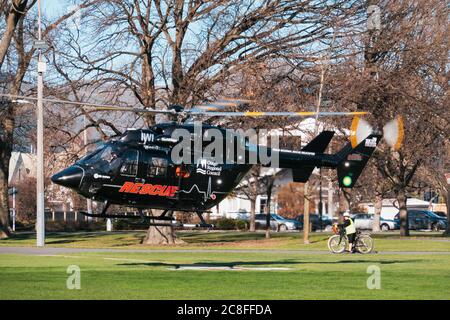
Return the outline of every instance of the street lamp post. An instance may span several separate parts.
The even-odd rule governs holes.
[[[323,229],[323,206],[322,189],[322,168],[320,168],[320,173],[319,198],[319,226],[321,232]]]
[[[84,128],[84,132],[83,136],[84,138],[85,156],[87,153],[88,136],[87,127],[86,114],[84,114],[83,121]],[[92,201],[91,199],[87,199],[87,212],[90,214],[92,214]],[[89,221],[93,218],[89,217],[88,216],[88,221]]]
[[[42,60],[42,48],[39,48],[38,61],[37,90],[37,109],[36,113],[37,119],[37,198],[36,225],[37,241],[36,245],[42,248],[45,244],[45,215],[44,192],[44,164],[43,125],[43,74],[46,68],[46,64]],[[40,0],[38,0],[38,41],[42,43],[41,22],[41,11]]]

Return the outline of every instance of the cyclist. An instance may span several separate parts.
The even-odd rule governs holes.
[[[348,241],[348,248],[347,252],[353,252],[353,245],[356,235],[356,230],[355,225],[353,221],[350,217],[350,213],[348,210],[344,212],[343,216],[344,220],[343,223],[338,225],[341,229],[341,230],[345,230],[345,234],[347,235]]]

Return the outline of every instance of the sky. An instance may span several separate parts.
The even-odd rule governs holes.
[[[63,13],[67,11],[68,6],[72,5],[69,1],[65,0],[39,0],[41,1],[41,5],[42,11],[44,15],[49,17],[50,18],[54,17],[61,13]]]

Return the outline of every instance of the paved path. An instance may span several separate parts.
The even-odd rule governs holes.
[[[0,254],[13,254],[36,255],[72,254],[89,252],[98,253],[251,253],[284,254],[309,254],[313,255],[318,254],[331,254],[326,250],[263,250],[252,250],[244,249],[240,250],[226,249],[216,250],[218,249],[120,249],[98,248],[61,248],[47,247],[43,248],[31,247],[0,247]],[[378,254],[397,255],[450,255],[450,251],[446,252],[424,252],[418,251],[414,252],[402,251],[385,251],[383,252],[377,252]]]

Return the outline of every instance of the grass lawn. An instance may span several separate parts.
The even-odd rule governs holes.
[[[156,299],[356,299],[450,299],[450,255],[324,255],[257,253],[221,253],[213,252],[192,253],[188,252],[176,253],[133,253],[90,253],[44,256],[0,255],[0,282],[2,286],[0,293],[0,299]],[[78,265],[81,271],[81,290],[66,289],[67,271],[68,265]],[[372,265],[379,266],[381,271],[381,289],[367,290],[366,282],[368,277],[367,268]],[[230,266],[246,270],[175,270],[178,265],[219,267]],[[282,271],[251,270],[266,267],[290,268]]]
[[[95,248],[146,249],[159,249],[174,248],[188,249],[192,248],[213,249],[242,249],[317,250],[327,250],[327,243],[330,233],[312,233],[310,238],[311,244],[303,245],[303,234],[299,232],[273,233],[271,240],[266,240],[263,232],[256,233],[233,231],[224,232],[218,231],[206,232],[202,231],[178,232],[178,237],[185,241],[185,244],[170,247],[164,246],[144,246],[139,243],[145,235],[145,231],[126,231],[122,232],[83,232],[61,233],[47,233],[46,238],[46,245],[50,247]],[[411,237],[400,237],[397,232],[388,232],[371,235],[375,240],[375,251],[433,251],[446,252],[450,251],[450,238],[442,237],[442,233],[420,232],[413,232]],[[35,233],[20,233],[7,240],[0,240],[0,246],[35,246]]]
[[[233,252],[216,250],[199,252],[95,252],[51,255],[46,256],[11,254],[0,254],[0,299],[206,299],[430,299],[450,299],[450,254],[420,254],[413,251],[450,251],[450,242],[437,234],[417,233],[410,238],[404,239],[393,233],[375,235],[376,249],[387,254],[357,255],[310,254],[303,252],[283,252],[283,249],[326,250],[326,240],[329,234],[315,234],[311,236],[312,244],[303,246],[300,233],[276,233],[271,240],[265,240],[263,233],[225,232],[183,232],[178,235],[187,243],[174,249],[255,249],[251,252]],[[170,248],[141,246],[138,241],[144,236],[144,232],[116,232],[112,233],[57,233],[48,235],[47,246],[52,247],[148,249]],[[78,265],[81,271],[81,290],[70,290],[66,288],[67,268],[71,265]],[[368,276],[367,268],[373,264],[381,268],[381,289],[368,290],[366,284]],[[11,239],[0,241],[0,246],[34,246],[34,234],[20,234]],[[205,270],[182,270],[179,266],[205,266]],[[405,254],[388,254],[390,251],[412,251]],[[232,267],[231,270],[217,270],[216,267]],[[268,270],[263,268],[285,268],[282,270]],[[282,251],[274,252],[267,249]]]

